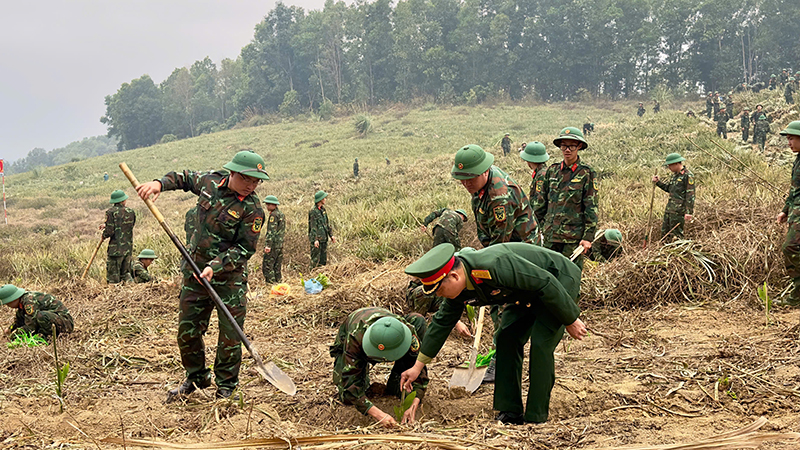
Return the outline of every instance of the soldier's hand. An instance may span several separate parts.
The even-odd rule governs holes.
[[[652,178],[652,182],[655,183],[657,183],[659,181],[659,177],[655,175]]]
[[[213,276],[213,269],[210,267],[205,267],[202,272],[200,276],[200,277],[205,279],[210,282]],[[201,281],[195,275],[195,280],[196,278],[199,283]]]
[[[264,252],[265,253],[270,253],[271,250],[270,247],[265,247]]]
[[[571,325],[566,326],[566,330],[574,339],[581,340],[587,335],[587,330],[585,325],[578,317]]]
[[[592,244],[590,241],[582,240],[580,241],[580,245],[584,247],[583,255],[584,254],[588,254],[592,246]]]
[[[152,201],[156,200],[161,192],[162,186],[160,181],[151,181],[140,185],[135,188],[139,196],[145,201],[150,195],[153,195]]]
[[[402,373],[400,383],[401,389],[407,392],[412,392],[412,383],[417,379],[425,365],[421,361],[416,361],[415,365],[410,368]]]
[[[693,220],[693,216],[690,214],[685,214],[684,217],[685,222],[689,223],[690,222]]]
[[[331,237],[331,241],[332,243],[336,243],[336,238],[332,236]]]
[[[105,228],[105,224],[101,224],[99,227],[99,230],[104,230]]]
[[[459,320],[456,324],[455,326],[455,330],[462,336],[463,336],[467,338],[471,338],[473,337],[469,327]]]
[[[398,425],[397,421],[390,415],[385,413],[376,406],[373,406],[366,412],[385,428],[393,428]]]
[[[314,241],[314,246],[315,248],[319,248],[319,241],[317,240]]]
[[[780,212],[776,218],[777,223],[783,223],[787,221],[788,217],[784,212]]]
[[[403,424],[410,424],[414,423],[415,419],[416,412],[418,408],[420,403],[420,399],[415,398],[411,406],[407,409],[403,415],[401,422]]]
[[[423,233],[427,232],[427,227],[423,225],[423,226],[420,227],[420,228]]]

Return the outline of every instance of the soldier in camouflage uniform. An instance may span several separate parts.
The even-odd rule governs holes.
[[[607,229],[604,231],[598,231],[595,240],[595,242],[592,247],[592,251],[589,256],[593,260],[599,262],[606,262],[622,254],[622,233],[617,229]]]
[[[709,119],[712,117],[713,105],[713,93],[709,92],[706,98],[706,114]]]
[[[775,90],[777,83],[777,78],[775,74],[771,74],[769,81],[769,89],[771,90]]]
[[[321,190],[316,192],[314,197],[315,205],[308,213],[308,235],[311,248],[311,268],[327,265],[327,252],[328,238],[333,243],[337,242],[332,234],[332,227],[329,222],[326,210],[324,206],[326,202],[327,193]]]
[[[762,151],[765,149],[766,136],[770,129],[770,125],[767,116],[763,114],[761,114],[758,119],[755,123],[754,130],[753,142],[758,145],[759,145]]]
[[[790,105],[794,103],[793,96],[794,91],[795,92],[795,77],[789,77],[785,87],[784,95],[786,103]]]
[[[103,230],[103,238],[109,238],[107,253],[107,283],[112,284],[132,281],[130,271],[133,243],[133,230],[136,218],[134,211],[126,206],[127,195],[121,190],[116,190],[111,195],[110,202],[113,206],[106,211],[106,222],[99,228]]]
[[[695,200],[695,181],[692,173],[682,165],[685,160],[679,153],[672,153],[666,156],[665,164],[674,175],[668,183],[661,181],[658,176],[653,176],[652,181],[660,188],[669,194],[669,199],[666,207],[662,224],[662,238],[670,234],[675,239],[683,239],[685,221],[691,221]]]
[[[355,178],[358,178],[359,174],[359,167],[358,158],[355,158],[355,160],[353,166],[353,173]]]
[[[726,109],[729,116],[729,118],[733,118],[735,114],[734,109],[734,101],[732,92],[729,92],[726,99],[725,104]]]
[[[502,140],[501,145],[504,155],[508,155],[510,153],[511,141],[510,136],[507,132]]]
[[[406,293],[407,309],[424,317],[435,314],[439,309],[445,298],[431,294],[426,294],[422,283],[417,279],[412,279],[407,286]],[[468,338],[473,337],[468,326],[459,320],[454,329],[461,335]]]
[[[264,253],[262,263],[262,271],[266,284],[276,283],[280,283],[282,278],[281,271],[286,222],[283,212],[278,209],[279,202],[276,196],[272,195],[268,195],[264,200],[269,214],[267,229],[265,236],[264,249]]]
[[[637,115],[640,117],[642,117],[645,113],[646,111],[643,105],[643,102],[639,102],[637,111]]]
[[[713,99],[713,109],[714,117],[717,118],[715,117],[719,114],[720,108],[720,103],[719,92],[715,90],[714,95],[712,101]]]
[[[541,202],[538,201],[534,212],[538,221],[543,224],[544,246],[568,257],[580,246],[584,247],[583,253],[574,262],[582,269],[584,256],[591,248],[597,227],[597,176],[594,170],[580,159],[578,152],[587,148],[588,144],[580,131],[574,127],[565,127],[553,143],[562,150],[563,162],[551,164],[546,173],[540,194]]]
[[[337,388],[339,400],[346,404],[353,404],[358,411],[365,415],[369,415],[384,426],[390,428],[398,424],[391,414],[384,413],[367,398],[367,391],[370,386],[369,366],[382,362],[395,361],[386,384],[385,394],[400,396],[400,374],[415,364],[418,355],[420,343],[424,338],[427,327],[425,320],[420,314],[412,313],[404,317],[396,315],[385,309],[376,307],[365,307],[357,310],[350,314],[340,327],[334,343],[330,346],[330,354],[334,359],[333,381]],[[423,372],[413,385],[412,389],[416,394],[413,404],[405,413],[401,423],[413,423],[416,417],[416,412],[423,399],[429,382],[427,372]]]
[[[788,69],[782,69],[782,71],[779,75],[779,83],[781,86],[785,85],[787,81],[789,76],[788,73]]]
[[[529,144],[520,154],[521,159],[525,161],[527,165],[532,171],[532,178],[528,196],[530,204],[531,210],[535,212],[538,205],[544,201],[541,195],[542,187],[545,181],[545,175],[546,171],[545,164],[550,158],[543,143],[536,141]],[[543,246],[543,237],[541,233],[542,229],[537,229],[537,234],[536,243]]]
[[[197,206],[195,206],[186,211],[185,218],[184,229],[186,236],[186,242],[187,244],[192,241],[192,236],[197,227]]]
[[[727,139],[727,122],[730,118],[726,110],[726,106],[723,106],[716,115],[715,118],[717,125],[716,133],[722,138]]]
[[[792,167],[791,188],[781,212],[777,217],[777,223],[788,222],[788,231],[782,249],[787,275],[793,280],[793,289],[789,299],[780,302],[779,305],[786,305],[795,307],[800,306],[800,121],[792,121],[780,134],[787,137],[788,145],[790,149],[796,156]]]
[[[158,257],[152,249],[144,249],[131,264],[131,272],[133,276],[133,280],[137,283],[140,283],[152,281],[153,279],[148,270],[153,261],[158,258]]]
[[[247,302],[247,262],[254,255],[265,217],[255,190],[260,182],[269,178],[264,168],[263,158],[251,151],[240,151],[219,171],[203,173],[186,170],[179,172],[170,172],[160,179],[137,186],[138,194],[144,199],[164,191],[180,189],[198,195],[197,212],[197,225],[187,249],[205,278],[212,286],[239,326],[244,326]],[[215,303],[184,261],[182,265],[183,281],[180,297],[180,310],[177,340],[186,374],[186,382],[169,392],[167,402],[192,394],[197,388],[205,388],[211,385],[211,374],[205,363],[204,337]],[[218,398],[229,398],[238,385],[241,360],[241,342],[233,326],[224,315],[219,314],[219,332],[214,370]]]
[[[448,242],[454,245],[457,249],[461,249],[460,236],[460,232],[463,225],[468,219],[466,211],[459,209],[453,210],[446,208],[442,208],[432,212],[424,218],[423,223],[422,230],[426,231],[431,223],[436,219],[436,222],[433,227],[433,247],[445,242]]]
[[[16,311],[15,320],[6,333],[12,339],[16,332],[24,331],[30,335],[37,334],[46,339],[52,337],[54,324],[56,328],[56,334],[73,332],[74,324],[73,319],[68,310],[63,303],[51,295],[39,292],[27,291],[10,284],[0,287],[0,304],[5,305]]]
[[[654,100],[653,112],[654,114],[660,112],[660,103],[656,100]]]
[[[750,107],[744,107],[741,117],[742,141],[746,143],[749,139],[750,125]]]

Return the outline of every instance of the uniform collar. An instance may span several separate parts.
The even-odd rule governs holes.
[[[241,195],[229,188],[229,181],[230,175],[227,175],[222,179],[218,185],[217,184],[218,189],[221,188],[229,189],[233,194],[240,202],[245,200],[248,196],[243,196]]]
[[[569,167],[572,172],[575,172],[580,162],[580,157],[578,156],[575,162]],[[560,170],[564,170],[565,168],[565,163],[562,159],[562,161],[560,165]]]
[[[486,184],[477,193],[477,194],[481,200],[483,196],[487,190],[490,184],[493,177],[492,170],[491,166],[488,175]]]

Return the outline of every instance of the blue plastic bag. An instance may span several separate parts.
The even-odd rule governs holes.
[[[324,289],[320,282],[315,279],[304,280],[304,289],[307,294],[317,294],[319,293]]]

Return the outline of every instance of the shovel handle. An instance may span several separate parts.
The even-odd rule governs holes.
[[[484,315],[486,306],[480,306],[479,311],[477,322],[476,333],[473,345],[476,351],[479,350],[479,346],[482,332]]]
[[[84,279],[96,256],[105,239],[101,234],[101,238],[97,246],[96,246],[88,263],[80,278],[82,280]]]

